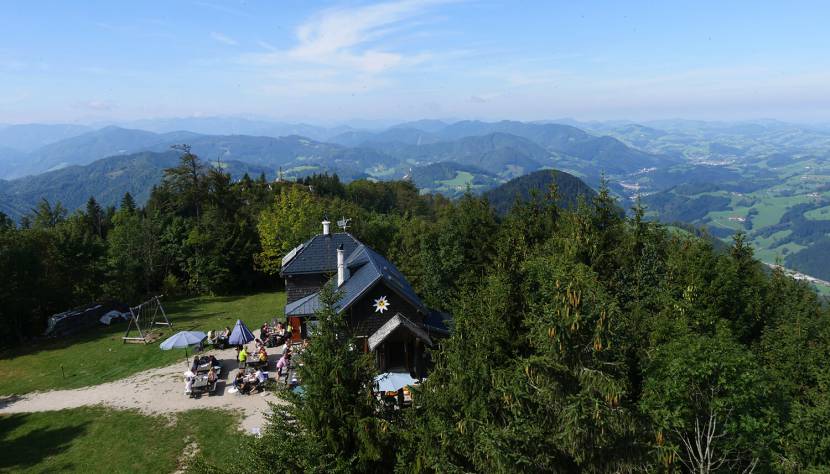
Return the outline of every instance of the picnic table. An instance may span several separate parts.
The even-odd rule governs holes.
[[[208,379],[207,375],[196,375],[193,380],[191,387],[192,390],[200,389],[206,387],[208,384]]]
[[[258,368],[262,368],[267,369],[268,362],[267,361],[261,361],[257,358],[249,358],[249,359],[246,363],[246,368],[252,368],[255,370]]]
[[[198,374],[194,376],[191,386],[191,391],[190,396],[192,397],[198,394],[207,392],[209,394],[215,390],[219,380],[218,375],[216,380],[213,384],[209,384],[208,380],[208,376],[205,372],[204,374]]]
[[[197,366],[196,374],[207,373],[211,369],[211,365],[208,361],[208,363],[202,364]],[[218,377],[220,375],[222,368],[222,366],[218,364],[212,366]]]

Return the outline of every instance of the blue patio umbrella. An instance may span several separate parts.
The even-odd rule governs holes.
[[[255,339],[255,336],[241,320],[237,320],[237,321],[230,335],[228,340],[229,344],[234,345],[243,345]]]
[[[188,346],[196,345],[203,341],[206,337],[206,333],[199,331],[181,331],[170,337],[160,344],[160,348],[163,350],[170,350],[174,348],[185,348],[186,355]]]

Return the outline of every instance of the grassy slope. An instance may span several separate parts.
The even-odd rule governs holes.
[[[0,416],[0,443],[3,447],[3,453],[0,457],[0,472],[64,472],[68,471],[103,472],[173,472],[177,466],[177,460],[187,445],[194,441],[199,447],[199,454],[215,465],[230,467],[231,454],[238,443],[245,439],[237,430],[238,421],[234,412],[214,410],[193,410],[170,417],[144,415],[134,411],[113,410],[97,407],[87,407],[60,411]]]
[[[471,184],[473,180],[473,176],[471,173],[464,171],[457,171],[455,178],[451,180],[441,181],[442,184],[449,187],[454,187],[465,186]]]
[[[821,208],[812,210],[807,212],[805,212],[804,216],[809,219],[814,220],[830,220],[830,206],[826,206]]]
[[[110,328],[102,327],[78,336],[58,341],[51,341],[34,346],[3,353],[0,360],[0,395],[19,394],[35,391],[74,388],[98,384],[119,379],[143,370],[166,365],[184,357],[183,350],[161,351],[157,344],[172,333],[185,330],[209,330],[234,325],[236,319],[242,319],[252,330],[260,326],[264,321],[283,317],[285,293],[269,292],[246,296],[200,297],[163,302],[174,329],[166,331],[164,336],[154,344],[123,344],[122,337],[126,328],[125,322]],[[66,375],[65,379],[61,373],[61,364]]]

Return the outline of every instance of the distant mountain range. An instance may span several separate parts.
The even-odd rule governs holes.
[[[553,179],[580,192],[573,179],[596,188],[603,174],[625,208],[641,195],[651,217],[709,227],[710,234],[727,241],[735,231],[746,231],[760,258],[769,263],[782,259],[791,266],[830,280],[827,231],[830,220],[830,126],[808,126],[769,120],[730,123],[687,120],[582,122],[567,119],[539,122],[502,121],[498,122],[421,120],[380,127],[378,123],[354,123],[350,126],[325,127],[240,118],[200,117],[127,122],[98,128],[82,125],[0,125],[0,210],[18,219],[43,199],[62,202],[71,210],[82,205],[91,194],[105,204],[115,204],[127,190],[142,203],[165,169],[175,164],[178,156],[170,151],[170,145],[186,143],[205,161],[215,165],[219,161],[235,176],[265,173],[270,179],[280,172],[289,180],[320,172],[336,172],[343,179],[410,179],[424,192],[437,192],[453,197],[465,192],[484,193],[505,184],[488,196],[503,211],[517,195]]]
[[[43,197],[53,203],[59,201],[70,211],[82,207],[91,195],[104,206],[117,205],[126,192],[132,193],[137,202],[142,203],[148,199],[153,186],[160,182],[164,174],[164,169],[176,166],[179,161],[179,153],[172,151],[160,152],[146,152],[108,157],[83,166],[75,165],[49,172],[10,181],[0,180],[0,211],[15,218],[29,212]],[[247,173],[254,178],[264,173],[272,180],[274,175],[271,169],[255,165],[231,160],[222,163],[223,168],[236,179]]]
[[[185,130],[204,135],[245,135],[275,137],[298,135],[320,141],[324,141],[336,135],[352,130],[352,127],[342,126],[329,128],[300,123],[289,123],[233,117],[189,117],[185,118],[152,119],[121,122],[114,125],[125,128],[146,130],[160,134]]]
[[[123,156],[145,151],[165,152],[173,144],[188,143],[195,153],[207,161],[238,161],[269,168],[274,173],[280,168],[289,177],[325,171],[337,172],[346,180],[360,178],[393,179],[403,177],[411,169],[447,162],[477,170],[466,185],[490,186],[493,177],[502,181],[544,168],[568,169],[595,181],[603,170],[608,173],[630,173],[645,167],[672,163],[676,158],[643,152],[627,146],[615,138],[596,136],[567,125],[551,124],[532,124],[506,121],[494,123],[471,121],[448,124],[438,121],[421,121],[403,124],[381,131],[362,131],[335,129],[314,129],[317,135],[332,135],[330,143],[296,135],[285,136],[217,135],[185,131],[155,132],[111,126],[92,131],[80,126],[60,126],[22,125],[3,128],[19,131],[21,135],[9,133],[0,137],[0,178],[13,179],[90,163],[111,156]],[[194,124],[205,130],[220,126],[219,122],[199,119],[183,120],[154,124],[159,130],[168,126]],[[286,129],[311,131],[311,126],[275,127],[269,130],[274,133]],[[242,121],[240,127],[264,129],[267,124]],[[447,189],[442,183],[433,183],[426,190]],[[465,178],[465,173],[449,180]]]
[[[95,130],[89,126],[66,124],[19,124],[15,125],[0,126],[0,147],[11,149],[26,153],[30,152],[38,148],[64,139],[71,138],[90,131]]]

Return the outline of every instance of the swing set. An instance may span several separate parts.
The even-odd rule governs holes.
[[[142,343],[146,344],[152,342],[161,335],[160,331],[154,331],[153,329],[158,326],[163,326],[172,327],[172,324],[167,317],[163,307],[160,301],[161,296],[156,296],[134,307],[129,308],[131,316],[127,330],[123,338],[123,343]],[[133,327],[138,332],[138,336],[130,336]]]

